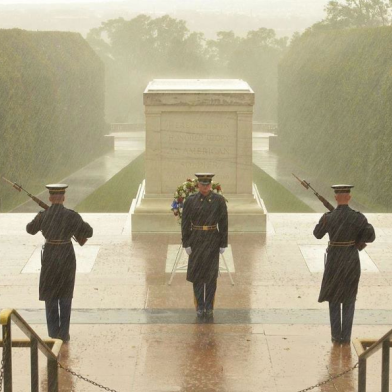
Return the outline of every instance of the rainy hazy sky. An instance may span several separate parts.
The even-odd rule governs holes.
[[[323,0],[253,0],[179,0],[144,0],[145,3],[153,3],[157,4],[160,3],[164,4],[175,3],[203,4],[210,3],[231,4],[236,3],[244,5],[251,4],[253,8],[258,5],[263,6],[263,4],[276,4],[276,6],[283,5],[283,4],[300,6],[301,4],[312,3],[320,4],[322,7],[326,2]],[[0,4],[21,4],[64,3],[96,3],[105,2],[107,3],[114,2],[112,3],[119,2],[118,0],[0,0]],[[135,1],[124,1],[124,3],[131,3]]]
[[[190,31],[201,31],[209,38],[215,38],[216,32],[233,30],[236,34],[244,36],[249,30],[256,30],[262,27],[274,29],[278,36],[290,36],[296,31],[301,32],[313,24],[323,19],[325,15],[324,8],[328,0],[141,0],[4,0],[0,0],[0,28],[20,28],[28,30],[47,30],[76,31],[85,36],[91,28],[97,27],[104,21],[119,17],[130,19],[142,13],[155,17],[159,17],[166,14],[178,19],[184,19]]]
[[[297,11],[312,14],[316,13],[322,15],[324,7],[328,0],[142,0],[81,0],[0,0],[0,5],[30,5],[61,4],[65,5],[72,4],[120,4],[130,6],[137,8],[168,10],[177,9],[200,9],[221,11],[226,12],[235,10],[253,13],[266,12],[290,12]]]
[[[0,0],[0,4],[38,4],[49,3],[47,4],[54,3],[89,3],[108,2],[119,2],[116,0],[65,0],[14,0]]]

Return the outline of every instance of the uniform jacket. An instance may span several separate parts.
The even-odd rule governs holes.
[[[217,279],[219,268],[219,249],[228,246],[228,218],[226,202],[223,196],[213,192],[204,197],[200,192],[188,197],[184,204],[182,219],[182,242],[184,248],[191,247],[192,252],[189,258],[187,274],[187,280],[196,283],[208,283]],[[218,225],[218,230],[203,231],[201,230],[192,230],[192,224],[196,226],[209,226]]]
[[[322,284],[319,297],[319,302],[327,301],[335,303],[347,303],[355,301],[356,299],[361,271],[359,255],[358,249],[354,246],[328,246],[325,267]],[[341,205],[331,212],[324,214],[314,229],[314,236],[319,239],[323,238],[326,233],[329,233],[330,242],[347,242],[351,241],[362,242],[373,242],[375,239],[375,234],[373,226],[369,224],[366,218],[363,214],[352,209],[346,205]]]
[[[93,235],[93,230],[89,224],[85,222],[77,212],[66,208],[61,204],[54,204],[48,209],[41,212],[27,225],[26,229],[28,233],[34,235],[39,231],[41,231],[46,240],[57,240],[70,241],[68,244],[56,245],[46,243],[43,248],[41,263],[41,269],[39,289],[39,299],[42,300],[66,298],[72,298],[74,289],[76,268],[76,260],[73,246],[70,240],[73,235],[80,237],[89,238]]]

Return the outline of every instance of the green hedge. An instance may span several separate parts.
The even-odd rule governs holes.
[[[59,32],[33,32],[13,29],[0,31],[0,174],[22,184],[35,192],[42,189],[46,182],[57,182],[67,175],[91,161],[105,150],[104,136],[106,128],[104,117],[104,65],[80,34]],[[1,210],[6,211],[18,204],[22,199],[8,186],[1,182],[0,186]]]
[[[353,183],[356,187],[356,194],[362,202],[379,211],[390,211],[392,206],[389,200],[392,190],[392,27],[344,30],[314,33],[306,33],[299,39],[295,41],[281,62],[279,70],[279,134],[280,144],[283,151],[295,157],[302,164],[331,183]]]
[[[145,172],[144,168],[145,154],[143,153],[132,162],[76,206],[74,210],[84,213],[88,212],[101,213],[121,213],[129,211],[132,201],[136,197],[139,185],[143,181]],[[254,164],[253,167],[253,179],[266,206],[268,212],[314,212],[314,211],[266,173]],[[170,207],[168,205],[168,212]]]

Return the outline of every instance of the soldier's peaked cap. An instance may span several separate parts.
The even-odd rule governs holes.
[[[49,191],[50,194],[63,194],[65,193],[65,189],[69,187],[68,186],[67,184],[49,184],[45,186]]]
[[[213,178],[215,174],[213,173],[195,173],[195,175],[198,179],[198,182],[204,185],[207,185],[211,183],[212,179],[212,176]]]
[[[351,189],[355,186],[352,185],[344,184],[341,184],[337,185],[333,185],[332,188],[333,188],[335,193],[337,194],[342,193],[350,193]]]

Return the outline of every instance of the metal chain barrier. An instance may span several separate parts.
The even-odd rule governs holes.
[[[347,370],[332,377],[328,379],[310,387],[303,389],[297,392],[305,392],[310,391],[316,388],[326,384],[347,374],[357,368],[359,364],[358,365],[358,361],[356,364]],[[110,392],[119,392],[117,391],[109,388],[95,382],[65,367],[60,363],[58,361],[58,366],[62,369],[78,378],[83,380],[97,387]],[[0,391],[1,392],[1,388]]]
[[[58,367],[71,374],[76,377],[89,383],[101,389],[111,392],[118,392],[118,391],[102,385],[83,376],[75,372],[70,369],[65,367],[59,362],[56,363],[58,363]],[[1,388],[0,391],[1,392]]]
[[[59,368],[60,368],[74,376],[99,388],[111,392],[118,392],[118,391],[102,385],[79,374],[66,367],[59,362],[57,362]],[[351,372],[358,367],[359,363],[357,362],[355,365],[345,371],[334,376],[324,381],[318,383],[310,387],[303,389],[297,392],[307,392],[326,384],[343,376]],[[4,372],[4,366],[5,362],[6,350],[4,350],[4,343],[7,337],[5,335],[3,345],[3,350],[1,362],[0,373],[0,392],[2,392],[3,388]]]
[[[357,368],[359,364],[358,365],[358,361],[354,366],[345,371],[334,376],[313,386],[303,389],[297,392],[305,392],[309,391],[326,384],[332,381],[341,377]]]

